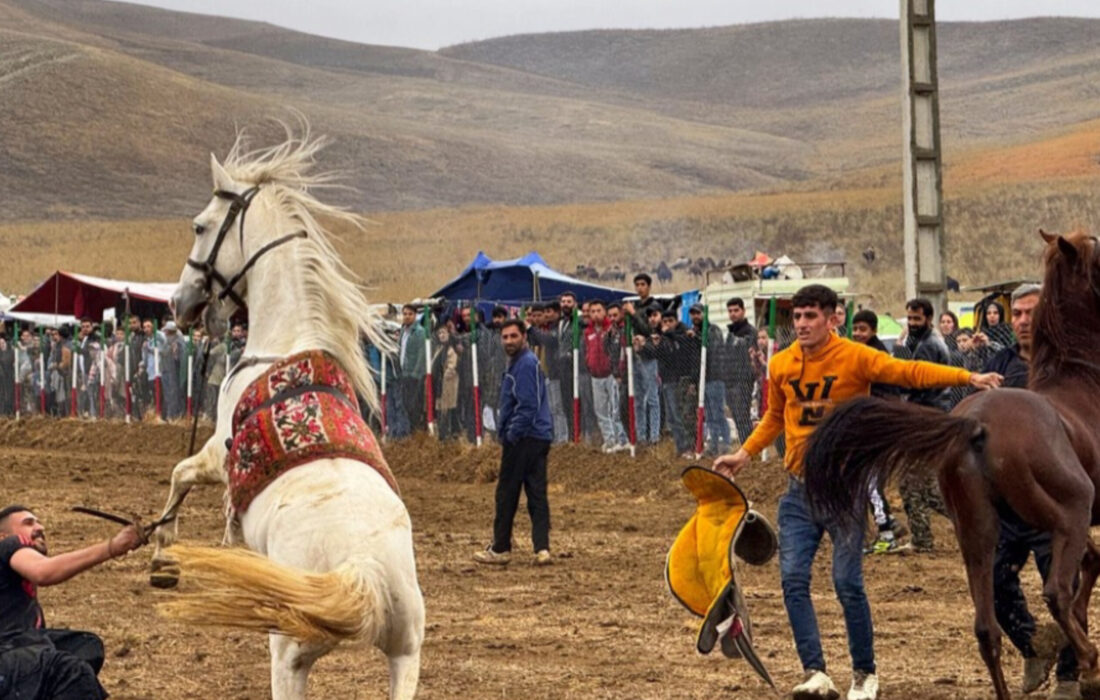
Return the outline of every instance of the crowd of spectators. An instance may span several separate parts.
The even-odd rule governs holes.
[[[501,324],[518,313],[526,328],[527,339],[546,376],[554,443],[579,440],[596,443],[609,453],[628,449],[630,444],[652,445],[668,434],[682,457],[695,457],[702,345],[706,335],[707,371],[704,387],[703,442],[706,453],[718,454],[728,449],[734,439],[746,437],[759,410],[760,387],[765,375],[768,338],[746,320],[744,300],[735,297],[727,302],[727,319],[704,328],[704,307],[691,306],[686,324],[672,301],[651,297],[649,275],[641,274],[634,280],[638,299],[624,302],[592,299],[579,303],[575,294],[567,292],[552,301],[529,303],[517,309],[496,305],[483,320],[469,307],[447,310],[403,306],[400,327],[391,329],[396,352],[385,360],[375,347],[365,348],[376,375],[386,374],[385,435],[399,439],[428,426],[427,373],[432,372],[431,413],[439,438],[475,440],[479,421],[487,438],[496,430],[500,380],[507,362],[500,338]],[[474,350],[480,387],[480,412],[474,403]],[[628,397],[632,370],[634,398],[633,422]],[[381,430],[381,415],[370,417]]]
[[[512,307],[484,308],[485,318],[472,307],[405,305],[389,327],[396,352],[386,356],[367,344],[363,350],[380,383],[385,372],[385,412],[367,416],[387,438],[399,439],[429,428],[429,413],[438,438],[475,441],[479,429],[490,440],[497,426],[500,384],[507,360],[499,337],[502,322],[518,315],[525,323],[529,343],[546,374],[555,442],[582,441],[596,443],[607,453],[654,444],[667,435],[679,456],[694,458],[701,415],[703,453],[722,454],[749,434],[763,407],[768,351],[782,349],[794,338],[784,332],[774,341],[747,321],[744,300],[729,298],[724,319],[708,319],[702,305],[692,305],[685,315],[674,300],[653,298],[648,275],[638,274],[634,281],[637,298],[627,302],[593,299],[581,302],[569,291],[553,300]],[[200,329],[184,336],[172,321],[132,316],[116,327],[83,319],[78,325],[44,328],[0,324],[0,416],[15,413],[17,384],[20,413],[89,417],[175,420],[186,416],[189,367],[193,408],[210,420],[216,417],[217,391],[227,371],[238,361],[247,339],[247,326],[234,323],[228,337],[207,338]],[[906,328],[892,350],[897,357],[910,358],[936,350],[936,360],[978,371],[993,354],[1015,342],[998,304],[988,303],[978,329],[960,328],[957,317],[948,310],[935,317],[930,309],[919,310],[929,321],[916,334]],[[958,389],[926,398],[950,409],[967,394]],[[704,335],[707,341],[702,413],[698,411]],[[630,412],[628,387],[633,383],[634,411]],[[475,354],[480,392],[475,403]],[[130,387],[130,405],[127,411],[127,379]]]
[[[156,319],[132,316],[116,326],[86,318],[74,326],[38,327],[0,322],[0,415],[31,415],[43,413],[60,417],[153,419],[174,420],[183,417],[187,409],[188,370],[191,376],[193,406],[200,406],[199,394],[205,394],[200,407],[207,417],[214,418],[218,388],[229,363],[239,356],[248,335],[244,325],[235,325],[228,345],[219,338],[206,338],[200,328],[185,337],[170,319],[158,326]],[[209,347],[209,355],[204,373],[201,360]]]

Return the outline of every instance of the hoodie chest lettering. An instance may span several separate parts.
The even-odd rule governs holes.
[[[837,375],[827,375],[822,377],[821,381],[816,381],[803,383],[801,379],[792,379],[789,383],[802,410],[799,420],[799,426],[812,426],[821,422],[825,417],[826,411],[831,404],[830,397],[833,386],[838,379]]]

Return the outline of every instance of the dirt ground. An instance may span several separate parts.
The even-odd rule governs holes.
[[[522,507],[517,522],[516,560],[503,569],[475,566],[470,555],[487,542],[491,525],[493,484],[499,449],[439,445],[423,437],[385,448],[413,518],[420,581],[428,608],[420,692],[422,698],[775,698],[744,662],[694,653],[696,620],[669,596],[663,578],[665,552],[694,506],[677,479],[680,467],[667,447],[637,460],[572,446],[552,449],[550,460],[553,567],[537,568],[529,562],[529,521]],[[50,625],[96,630],[104,639],[109,656],[101,678],[116,699],[269,698],[266,637],[215,628],[191,629],[158,617],[153,604],[175,594],[147,586],[148,550],[141,550],[40,594]],[[171,468],[186,450],[187,432],[183,427],[36,420],[0,421],[0,501],[31,504],[46,524],[52,551],[65,551],[109,536],[112,526],[68,511],[77,504],[153,516],[164,503]],[[884,698],[987,698],[992,693],[971,632],[972,612],[963,569],[948,521],[936,517],[937,551],[930,555],[874,557],[867,561],[866,577],[875,623],[878,662]],[[775,561],[763,568],[742,567],[758,648],[781,689],[789,689],[799,678],[800,670],[782,604]],[[384,656],[369,647],[342,647],[319,662],[310,678],[312,698],[384,698],[388,689]],[[831,588],[826,545],[815,570],[814,591],[826,653],[834,679],[846,688],[850,675],[843,620]],[[223,529],[218,488],[193,491],[181,513],[182,538],[217,545]],[[759,508],[771,517],[786,480],[780,465],[754,464],[742,485]],[[1007,644],[1006,669],[1015,688],[1022,662]],[[1030,565],[1024,579],[1034,611],[1038,612],[1037,579]]]

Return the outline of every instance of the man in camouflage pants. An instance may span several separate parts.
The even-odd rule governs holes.
[[[929,474],[911,475],[900,483],[900,489],[911,532],[911,543],[914,550],[927,552],[933,548],[933,537],[930,524],[931,511],[947,514],[936,483]],[[911,299],[906,305],[908,324],[908,333],[904,345],[895,349],[895,355],[906,359],[921,360],[950,366],[950,355],[942,339],[933,333],[932,326],[935,316],[931,303],[926,298]],[[946,411],[950,404],[950,391],[945,389],[909,390],[906,397],[910,402]]]

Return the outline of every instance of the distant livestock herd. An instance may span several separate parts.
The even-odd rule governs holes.
[[[731,260],[716,260],[710,257],[692,259],[687,257],[680,257],[670,264],[663,260],[651,268],[636,261],[629,265],[629,270],[618,264],[600,270],[596,265],[577,264],[574,274],[577,278],[597,281],[626,282],[628,274],[632,276],[643,272],[652,274],[658,283],[672,282],[676,271],[687,274],[695,278],[702,278],[708,271],[725,270],[737,264]]]

